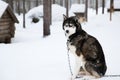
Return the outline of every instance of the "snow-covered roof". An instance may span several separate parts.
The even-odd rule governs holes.
[[[52,4],[52,21],[58,21],[63,20],[63,14],[66,14],[66,9],[63,7],[57,4]],[[41,5],[39,6],[34,8],[29,11],[26,15],[26,16],[30,18],[35,17],[39,18],[39,17],[43,16],[43,5]]]
[[[0,0],[0,18],[4,12],[8,6],[9,5],[5,2]]]
[[[5,2],[1,0],[0,1],[0,19],[6,10],[7,10],[13,19],[16,23],[19,23],[18,19],[17,19],[9,5]]]

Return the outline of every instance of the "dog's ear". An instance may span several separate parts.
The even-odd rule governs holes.
[[[63,18],[65,21],[68,17],[67,16],[63,14]]]
[[[81,31],[82,29],[81,25],[79,21],[79,17],[75,16],[74,18],[77,26],[77,31]]]
[[[79,22],[79,19],[76,15],[74,18],[77,23]]]

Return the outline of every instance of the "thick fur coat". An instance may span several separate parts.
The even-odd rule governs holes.
[[[64,16],[63,27],[63,29],[67,38],[67,43],[68,47],[70,50],[70,52],[74,54],[76,59],[76,64],[75,69],[73,73],[72,80],[74,80],[80,72],[82,68],[82,71],[84,71],[85,75],[89,75],[95,77],[95,78],[99,78],[105,75],[105,73],[107,69],[106,65],[105,58],[102,47],[101,46],[98,40],[94,37],[90,35],[82,29],[81,25],[78,21],[76,17],[68,17]]]

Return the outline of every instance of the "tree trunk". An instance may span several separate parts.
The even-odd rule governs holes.
[[[29,0],[28,5],[28,10],[32,9],[31,8],[31,2]]]
[[[18,10],[17,9],[19,16],[20,14],[20,0],[18,0],[17,3],[17,8]]]
[[[114,1],[112,0],[110,0],[110,22],[112,19],[112,13],[114,9]]]
[[[55,0],[53,0],[53,4],[55,4]]]
[[[51,0],[43,0],[43,8],[44,16],[43,23],[44,21],[43,26],[44,26],[43,31],[43,35],[44,37],[50,35],[50,31],[51,17]]]
[[[80,4],[80,0],[77,0],[77,3]]]
[[[23,28],[25,28],[25,0],[23,0]]]
[[[98,14],[98,0],[96,0],[96,14]]]
[[[85,5],[85,16],[87,22],[88,20],[88,15],[87,17],[88,11],[88,0],[86,0]]]
[[[66,16],[68,17],[69,16],[68,13],[68,0],[65,0],[65,4],[66,10]]]
[[[63,0],[60,0],[60,5],[63,6]]]
[[[36,0],[36,7],[37,7],[39,2],[37,1],[39,0]]]
[[[102,14],[104,14],[104,10],[105,4],[105,0],[102,0]]]

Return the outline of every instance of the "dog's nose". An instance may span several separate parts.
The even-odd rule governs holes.
[[[66,33],[69,33],[69,30],[66,30]]]

